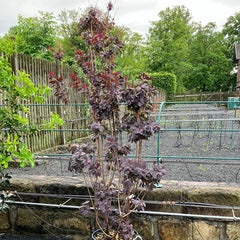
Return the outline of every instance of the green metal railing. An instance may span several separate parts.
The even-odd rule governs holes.
[[[240,158],[236,157],[231,158],[227,157],[209,157],[178,156],[161,156],[160,152],[161,146],[160,141],[161,133],[164,132],[180,132],[178,131],[187,132],[217,132],[224,133],[229,132],[232,134],[231,137],[231,150],[233,147],[233,134],[236,133],[240,132],[240,129],[234,129],[234,126],[237,120],[238,121],[240,122],[240,118],[237,118],[237,111],[239,104],[240,100],[233,103],[237,103],[233,108],[233,118],[229,119],[210,119],[188,120],[182,120],[168,121],[171,122],[182,122],[186,121],[191,122],[213,122],[220,121],[221,125],[219,129],[215,128],[216,129],[193,129],[185,128],[177,129],[179,128],[173,129],[174,128],[166,129],[161,129],[161,130],[157,135],[157,163],[159,164],[161,160],[165,158],[168,159],[170,158],[175,159],[191,159],[198,160],[202,159],[217,160],[240,160]],[[183,105],[187,104],[194,105],[198,104],[225,105],[225,106],[229,104],[229,101],[208,101],[204,102],[163,102],[160,104],[157,122],[160,124],[162,123],[162,118],[164,110],[164,107],[171,105],[179,105],[179,104]],[[232,122],[231,127],[230,129],[223,129],[223,121],[230,121]],[[188,110],[183,108],[184,109],[180,109],[181,111]],[[164,117],[165,116],[169,115],[166,113],[164,113]],[[198,111],[200,110],[196,109],[194,110]],[[208,108],[207,111],[211,111]],[[187,115],[185,112],[183,115]],[[168,114],[174,116],[174,114]]]
[[[142,157],[145,159],[156,159],[158,165],[162,159],[190,159],[197,160],[201,159],[222,160],[240,160],[240,158],[236,157],[220,158],[222,157],[213,157],[191,156],[176,156],[178,155],[170,156],[160,154],[161,146],[160,140],[161,138],[161,134],[169,132],[214,132],[222,134],[225,133],[231,133],[231,150],[233,147],[233,138],[234,134],[238,134],[240,131],[240,129],[234,129],[238,121],[240,122],[240,118],[237,118],[237,110],[239,101],[233,102],[237,104],[232,111],[232,118],[226,118],[224,119],[219,117],[216,119],[205,119],[169,120],[164,122],[162,119],[163,117],[170,116],[182,115],[187,116],[188,114],[189,108],[184,108],[184,105],[189,105],[194,108],[197,104],[206,105],[208,104],[218,106],[228,106],[229,101],[208,101],[204,102],[163,102],[153,103],[159,105],[159,109],[157,113],[157,117],[156,121],[161,125],[164,123],[169,123],[176,122],[174,123],[195,122],[220,122],[221,124],[219,128],[210,129],[210,128],[195,129],[185,128],[161,128],[160,132],[157,135],[157,148],[156,155],[147,155]],[[50,106],[89,106],[89,103],[76,103],[67,105],[63,104],[27,104],[24,106],[37,106],[41,107]],[[55,132],[90,132],[90,129],[69,129],[64,128],[60,129],[54,129],[52,130],[46,129],[41,130],[44,132],[52,131]],[[231,128],[224,128],[223,121],[231,121]],[[180,109],[169,108],[169,106],[176,106],[181,105]],[[206,113],[208,111],[211,115],[211,109],[205,109]],[[174,111],[178,111],[182,114],[174,114]],[[192,109],[196,112],[202,110],[196,109]],[[132,155],[128,157],[136,157]],[[8,129],[2,129],[6,131]],[[40,156],[38,153],[36,156]],[[0,105],[0,107],[3,106],[5,105]],[[61,154],[55,156],[63,155]]]

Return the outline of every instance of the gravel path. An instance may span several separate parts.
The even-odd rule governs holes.
[[[170,106],[163,111],[161,117],[161,128],[159,150],[161,157],[162,164],[166,169],[166,176],[163,178],[167,180],[190,181],[223,182],[240,182],[240,161],[233,158],[240,158],[240,133],[235,131],[240,129],[239,121],[235,120],[233,111],[220,106],[201,104],[188,105],[179,104]],[[57,154],[63,154],[61,158],[54,156],[48,158],[41,156],[38,160],[40,164],[33,168],[27,167],[22,169],[16,168],[11,168],[7,169],[14,175],[16,174],[39,175],[70,176],[73,174],[67,171],[70,157],[65,147],[59,148]],[[157,158],[145,156],[157,156],[158,135],[156,135],[148,141],[143,142],[143,153],[144,159],[151,165]],[[134,148],[131,154],[134,155]],[[226,132],[223,129],[231,131]]]

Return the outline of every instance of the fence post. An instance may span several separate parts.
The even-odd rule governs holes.
[[[13,71],[16,76],[18,76],[19,65],[18,62],[18,53],[16,52],[14,52],[10,58],[10,63]],[[13,40],[16,44],[16,39],[14,38],[10,38],[13,39]],[[15,43],[14,49],[16,49],[16,45]]]
[[[17,53],[13,53],[13,55],[11,57],[10,61],[12,68],[13,71],[16,76],[18,76],[18,72],[19,68],[18,63]]]

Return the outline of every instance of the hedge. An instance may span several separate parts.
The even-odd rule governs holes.
[[[152,85],[157,89],[163,89],[169,94],[174,94],[176,92],[176,88],[177,84],[176,77],[174,74],[170,73],[169,73],[155,72],[157,73],[152,73],[148,74],[152,79]]]

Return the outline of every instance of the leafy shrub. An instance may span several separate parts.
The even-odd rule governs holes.
[[[175,75],[171,73],[166,73],[157,72],[155,73],[148,74],[152,79],[152,85],[157,89],[164,89],[169,94],[174,94],[176,91],[177,84],[176,77]]]
[[[85,93],[90,104],[92,121],[89,127],[92,133],[91,142],[80,144],[71,144],[70,149],[72,156],[68,169],[83,176],[91,198],[80,207],[80,213],[86,216],[90,211],[90,206],[94,210],[96,222],[99,228],[104,235],[95,239],[108,240],[119,240],[142,239],[137,237],[128,217],[135,211],[141,211],[145,209],[144,198],[147,192],[153,190],[166,172],[163,167],[153,162],[153,167],[148,167],[142,158],[142,145],[144,140],[148,140],[154,133],[160,131],[160,126],[150,118],[153,108],[151,100],[157,91],[148,83],[152,79],[144,73],[139,76],[140,82],[131,87],[127,78],[121,71],[115,71],[116,67],[115,57],[122,53],[124,45],[117,37],[111,34],[114,23],[109,17],[109,13],[103,15],[95,8],[90,8],[88,14],[80,20],[79,25],[82,36],[89,48],[87,53],[80,50],[77,51],[75,58],[85,77],[81,78],[75,75],[71,75],[71,87],[81,93]],[[51,72],[49,76],[50,82],[55,88],[55,95],[65,103],[68,103],[67,91],[63,84],[62,78],[55,75]],[[136,153],[134,159],[128,157],[131,151],[130,142],[135,145]],[[120,109],[121,104],[126,104],[127,112],[122,115]],[[128,140],[124,141],[122,135],[125,131],[128,135]],[[112,10],[112,4],[108,3],[108,11]],[[94,193],[92,197],[90,187]]]
[[[8,167],[9,162],[13,160],[18,160],[20,163],[20,167],[25,167],[28,161],[32,167],[34,164],[33,155],[24,141],[25,137],[36,134],[38,130],[40,130],[46,126],[53,129],[55,125],[61,125],[63,122],[57,114],[53,114],[51,119],[42,126],[38,126],[30,123],[27,117],[29,110],[24,104],[29,100],[31,100],[35,103],[44,103],[46,94],[50,94],[50,87],[38,85],[36,88],[27,73],[19,71],[15,74],[12,69],[11,65],[9,64],[8,60],[14,52],[14,46],[15,44],[13,40],[5,39],[0,39],[0,53],[4,53],[0,57],[0,95],[2,104],[0,106],[0,191],[9,184],[10,175],[4,173],[3,169]],[[6,192],[0,192],[0,211],[6,212],[8,207],[4,200],[6,200],[13,196],[13,194]]]

